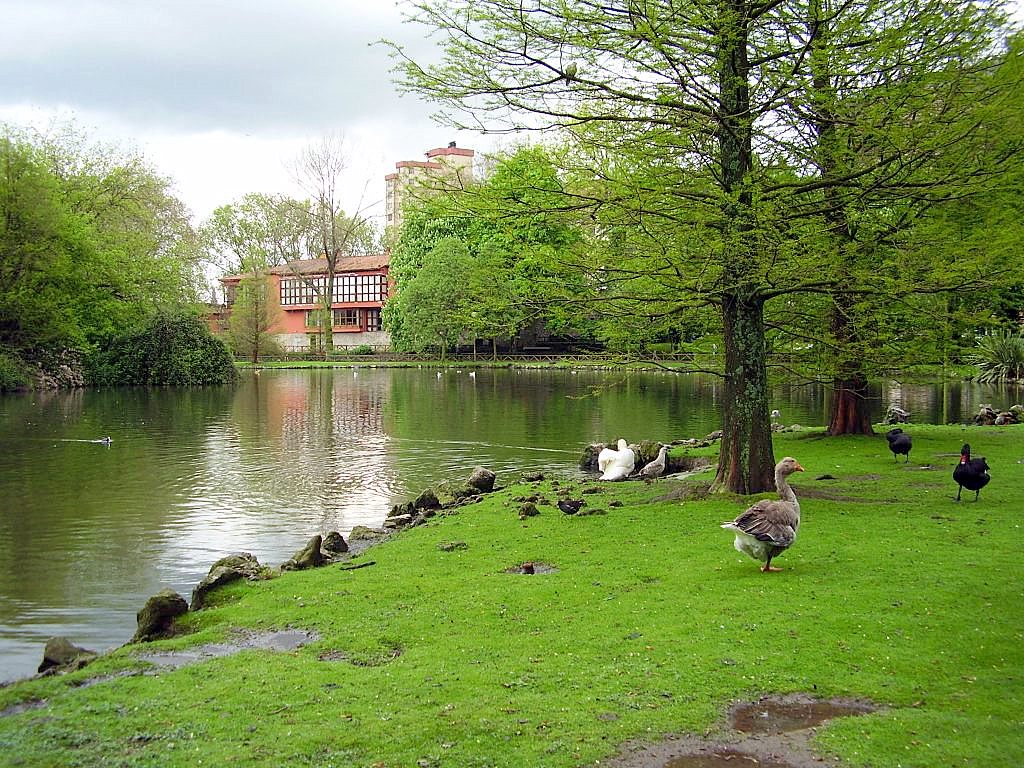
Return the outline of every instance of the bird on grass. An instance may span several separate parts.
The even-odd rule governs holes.
[[[577,500],[569,499],[561,499],[557,501],[557,506],[564,514],[571,515],[578,513],[579,511],[586,502],[582,499]]]
[[[989,467],[984,457],[971,458],[971,452],[970,445],[966,443],[962,445],[960,460],[953,472],[953,479],[958,485],[956,501],[961,501],[961,493],[964,488],[975,491],[977,501],[981,489],[990,482]]]
[[[905,463],[909,463],[909,455],[912,445],[911,436],[899,428],[894,428],[886,433],[886,438],[889,444],[889,448],[892,452],[894,456],[894,460],[898,460],[898,455],[903,454],[906,456]]]
[[[661,445],[657,457],[646,465],[639,471],[639,475],[647,481],[652,480],[664,474],[667,464],[666,457],[669,446],[665,445]]]
[[[800,507],[795,493],[788,483],[788,478],[793,472],[805,470],[793,457],[785,457],[775,466],[775,482],[780,499],[758,501],[733,520],[722,523],[721,527],[735,532],[734,546],[736,550],[764,563],[761,569],[764,573],[782,570],[771,565],[771,560],[790,547],[795,540],[800,521]]]
[[[635,454],[629,447],[625,439],[620,438],[617,443],[617,449],[605,448],[600,451],[598,457],[598,467],[601,473],[600,480],[616,481],[624,479],[633,472],[635,465]]]

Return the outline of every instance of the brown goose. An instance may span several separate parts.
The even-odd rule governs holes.
[[[793,472],[805,470],[793,457],[785,457],[775,466],[775,481],[780,500],[760,500],[733,520],[722,523],[721,527],[735,531],[735,549],[763,563],[762,572],[782,570],[771,566],[771,560],[790,546],[795,540],[800,521],[800,512],[798,500],[787,479]]]

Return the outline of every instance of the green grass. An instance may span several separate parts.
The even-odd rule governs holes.
[[[119,677],[115,673],[143,667],[126,647],[69,676],[28,681],[0,690],[0,708],[41,699],[45,706],[0,718],[0,765],[63,766],[581,766],[605,760],[629,739],[721,728],[728,703],[769,693],[810,692],[820,696],[866,697],[885,707],[872,715],[838,719],[817,731],[816,748],[853,766],[1018,766],[1024,764],[1024,600],[1019,551],[1024,493],[1024,427],[973,428],[909,426],[914,442],[911,464],[895,463],[883,436],[824,438],[819,431],[777,435],[775,456],[794,455],[808,471],[792,478],[804,513],[798,542],[775,562],[786,571],[767,575],[733,549],[731,535],[718,527],[752,500],[725,495],[697,501],[656,501],[680,482],[606,484],[586,500],[608,514],[572,517],[541,503],[539,516],[520,521],[516,497],[539,492],[554,502],[551,482],[514,486],[401,535],[361,555],[376,565],[345,572],[334,566],[221,589],[213,607],[186,617],[193,634],[148,646],[146,650],[215,641],[236,627],[311,629],[321,639],[294,652],[246,652],[171,671]],[[956,503],[951,472],[964,440],[991,464],[993,479],[977,501]],[[524,577],[505,570],[529,560],[551,564],[555,572]],[[465,541],[467,548],[442,551],[439,543]]]

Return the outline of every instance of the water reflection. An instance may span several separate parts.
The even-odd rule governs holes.
[[[467,371],[364,370],[266,371],[228,389],[121,389],[0,396],[0,564],[0,681],[32,673],[48,637],[60,634],[97,651],[121,644],[135,632],[135,613],[148,596],[168,586],[187,596],[218,557],[245,550],[272,566],[286,560],[315,533],[379,524],[392,504],[404,501],[438,480],[464,479],[477,464],[494,470],[502,483],[528,470],[573,475],[583,445],[618,438],[664,440],[708,434],[720,425],[720,389],[716,379],[657,373],[480,370],[472,378]],[[870,404],[876,422],[890,401],[911,411],[916,422],[968,420],[982,401],[1005,405],[1020,394],[957,383],[939,387],[885,386]],[[828,398],[820,387],[777,386],[771,406],[781,409],[783,422],[819,426],[827,421]],[[91,442],[107,434],[113,439],[109,446]]]

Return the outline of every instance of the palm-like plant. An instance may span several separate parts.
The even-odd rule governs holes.
[[[1008,330],[997,330],[979,337],[977,346],[971,360],[981,370],[977,380],[984,383],[1003,382],[1024,379],[1024,332],[1014,333]]]

